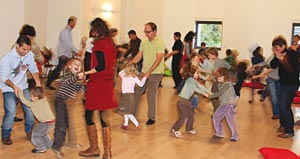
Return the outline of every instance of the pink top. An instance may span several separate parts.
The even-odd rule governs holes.
[[[122,79],[122,93],[134,93],[134,89],[135,85],[136,84],[141,87],[143,87],[146,81],[146,77],[143,77],[141,81],[138,77],[125,77],[125,73],[123,69],[122,71],[119,72],[119,75]]]

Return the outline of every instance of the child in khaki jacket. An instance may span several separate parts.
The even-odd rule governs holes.
[[[35,149],[32,149],[32,153],[41,153],[46,152],[47,149],[51,147],[52,143],[49,137],[49,133],[54,127],[55,122],[55,118],[50,108],[49,104],[47,100],[44,96],[43,89],[40,87],[34,87],[31,91],[31,100],[33,101],[28,101],[24,96],[23,91],[19,91],[19,97],[22,103],[31,108],[32,112],[39,122],[35,127],[32,132],[31,140],[33,145],[35,146]]]

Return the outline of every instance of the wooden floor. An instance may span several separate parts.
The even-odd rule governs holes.
[[[201,98],[199,109],[195,111],[195,121],[194,126],[200,133],[196,135],[191,135],[183,133],[184,139],[177,139],[170,133],[170,129],[177,117],[176,107],[177,97],[173,88],[173,80],[169,77],[164,77],[162,84],[164,87],[159,89],[157,103],[157,118],[156,123],[152,126],[146,126],[147,116],[147,110],[146,97],[143,96],[140,104],[140,108],[137,117],[143,127],[140,132],[135,131],[133,124],[127,131],[119,129],[124,119],[121,116],[113,111],[110,112],[110,121],[112,126],[113,136],[112,150],[114,159],[123,159],[127,158],[134,159],[261,159],[263,158],[258,151],[261,147],[272,147],[288,149],[294,151],[298,156],[300,153],[300,135],[299,126],[295,128],[295,137],[286,139],[278,138],[276,131],[279,125],[277,120],[271,120],[271,105],[268,98],[263,102],[259,102],[259,95],[255,96],[255,102],[251,104],[247,103],[250,98],[250,88],[242,88],[242,96],[238,103],[238,128],[241,139],[237,142],[230,142],[230,133],[225,121],[223,125],[226,132],[226,136],[222,141],[218,142],[211,140],[212,135],[214,135],[214,131],[211,119],[212,109],[210,102],[206,98]],[[50,149],[46,153],[40,154],[32,154],[30,150],[34,148],[30,141],[25,139],[24,126],[23,122],[14,124],[12,135],[13,144],[8,146],[0,144],[0,159],[56,159]],[[77,155],[79,151],[88,147],[88,142],[85,127],[82,106],[73,106],[78,116],[76,120],[77,128],[77,133],[79,137],[79,141],[83,148],[79,149],[75,149],[65,146],[61,149],[65,154],[65,159],[74,159],[83,158]],[[47,98],[53,107],[54,91],[46,90]],[[0,113],[0,120],[3,116],[3,109],[2,94],[1,92]],[[294,110],[295,116],[300,116],[300,108],[295,105]],[[17,116],[22,117],[22,110],[18,106]],[[120,96],[120,82],[116,87],[116,91]],[[95,121],[97,120],[97,127],[100,128],[97,115]],[[100,148],[103,149],[100,141]],[[101,135],[101,131],[99,131],[99,137]],[[184,132],[184,127],[181,131]]]

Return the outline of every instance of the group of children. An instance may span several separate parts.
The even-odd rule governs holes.
[[[182,66],[183,85],[179,90],[179,99],[177,105],[179,115],[178,119],[171,128],[171,131],[176,138],[183,138],[180,128],[186,120],[186,126],[185,131],[190,134],[197,134],[197,130],[193,129],[194,117],[193,109],[198,106],[199,100],[199,93],[211,100],[214,107],[214,113],[212,117],[214,126],[216,132],[212,138],[218,140],[224,137],[221,121],[225,118],[231,131],[231,141],[237,141],[239,138],[237,130],[236,110],[238,97],[239,97],[242,84],[247,77],[246,68],[247,70],[247,63],[241,62],[235,66],[235,69],[223,60],[218,58],[218,52],[217,48],[210,48],[205,51],[207,57],[196,54],[192,54],[188,62]],[[200,61],[199,57],[202,58]]]
[[[76,99],[76,95],[81,92],[84,92],[85,78],[82,74],[77,74],[82,72],[82,63],[80,59],[74,59],[69,60],[66,65],[66,70],[63,78],[56,93],[55,102],[55,117],[53,114],[41,87],[36,87],[31,90],[31,101],[26,100],[21,92],[19,96],[22,102],[31,108],[33,113],[39,122],[33,131],[31,140],[35,148],[31,151],[34,153],[42,153],[51,148],[58,158],[62,158],[63,156],[61,149],[64,143],[67,131],[69,135],[69,142],[67,145],[74,148],[81,147],[77,142],[76,133],[74,126],[73,117],[69,114],[71,109],[69,105],[73,105],[68,101]],[[194,112],[191,103],[191,98],[194,96],[197,105],[199,101],[199,97],[194,93],[199,93],[210,99],[218,99],[219,103],[220,103],[213,116],[213,121],[216,133],[213,137],[215,139],[220,139],[224,137],[221,122],[224,116],[229,126],[232,134],[231,141],[237,141],[238,139],[236,116],[236,104],[237,100],[234,88],[236,80],[235,76],[226,68],[220,67],[215,70],[212,76],[208,77],[203,75],[201,72],[205,72],[198,64],[199,60],[197,55],[192,55],[191,63],[187,64],[184,69],[183,75],[185,80],[182,89],[179,94],[179,99],[177,105],[179,117],[170,130],[178,139],[183,137],[179,130],[186,120],[187,120],[185,132],[192,134],[197,134],[198,132],[193,128],[194,118]],[[130,63],[125,66],[125,68],[118,73],[122,80],[122,95],[119,104],[119,113],[124,115],[124,122],[121,126],[121,129],[128,130],[128,123],[130,119],[139,131],[140,125],[134,115],[133,105],[134,101],[134,87],[136,86],[142,87],[146,81],[146,77],[139,79],[137,69],[135,63]],[[199,82],[199,79],[204,80],[216,80],[218,90],[213,93],[206,87],[203,82]],[[55,122],[54,141],[53,144],[48,135],[54,126]],[[216,50],[210,50],[215,53]],[[217,54],[213,55],[217,57]]]

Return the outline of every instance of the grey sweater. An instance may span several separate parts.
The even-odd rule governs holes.
[[[237,104],[236,103],[237,100],[235,92],[233,85],[233,83],[231,82],[223,82],[225,83],[220,83],[218,84],[219,92],[213,93],[213,94],[208,96],[209,99],[215,98],[219,98],[220,104],[221,105]]]

